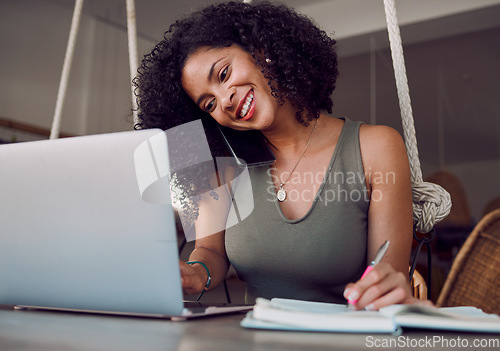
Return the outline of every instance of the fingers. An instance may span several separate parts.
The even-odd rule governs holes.
[[[355,283],[347,286],[344,292],[344,296],[350,304],[357,306],[360,299],[365,294],[366,290],[383,280],[390,272],[388,265],[380,264],[367,273],[365,273],[363,277]],[[363,299],[366,300],[366,295]]]
[[[359,303],[360,304],[356,307],[363,308],[363,307],[367,310],[377,310],[385,306],[391,305],[397,303],[402,303],[407,300],[406,290],[402,287],[399,286],[391,290],[388,290],[386,294],[381,295],[373,300],[367,304],[363,301]]]
[[[350,303],[354,309],[360,309],[377,310],[382,307],[393,304],[400,303],[407,303],[412,297],[411,291],[406,276],[402,273],[394,270],[390,265],[381,263],[369,272],[361,279],[355,283],[348,284],[344,292],[344,296]]]
[[[201,278],[197,271],[191,266],[180,260],[179,262],[181,277],[182,288],[186,294],[195,294],[200,293],[203,289],[204,285]]]

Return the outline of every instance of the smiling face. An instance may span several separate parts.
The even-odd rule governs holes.
[[[204,111],[208,113],[220,124],[234,129],[243,130],[255,129],[264,130],[271,127],[279,115],[290,110],[288,104],[281,105],[271,94],[271,90],[266,79],[251,54],[242,49],[237,45],[222,48],[212,48],[202,47],[189,56],[183,69],[181,81],[184,89],[193,101]]]

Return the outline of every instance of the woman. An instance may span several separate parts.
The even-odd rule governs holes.
[[[184,290],[190,294],[214,287],[224,279],[231,263],[247,286],[247,298],[250,303],[257,297],[281,297],[333,302],[354,301],[354,309],[377,309],[388,304],[413,302],[408,281],[408,267],[412,233],[412,211],[409,167],[404,145],[398,133],[387,127],[366,125],[328,116],[324,112],[332,113],[331,97],[338,72],[335,42],[306,18],[285,7],[264,3],[253,5],[232,2],[209,7],[173,24],[162,40],[143,61],[135,82],[138,91],[139,117],[138,128],[168,128],[197,119],[203,121],[212,152],[216,156],[225,152],[214,122],[236,130],[260,130],[277,159],[271,167],[250,168],[255,205],[254,211],[238,225],[212,235],[197,239],[189,264],[180,262]],[[361,280],[360,276],[385,240],[391,240],[390,248],[381,263]],[[200,200],[196,227],[200,228],[214,220],[212,209]],[[217,194],[218,198],[229,198],[229,194]]]

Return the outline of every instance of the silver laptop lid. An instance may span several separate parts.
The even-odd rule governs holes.
[[[165,133],[159,130],[146,130],[4,145],[0,146],[0,304],[21,305],[147,314],[179,315],[183,308],[174,217],[171,204],[162,200],[155,203],[143,201],[142,196],[146,186],[168,173],[168,153]],[[170,198],[167,192],[160,198]],[[137,162],[147,166],[136,167]],[[168,186],[162,188],[168,192]]]

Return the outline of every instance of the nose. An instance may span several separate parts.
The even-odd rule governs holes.
[[[231,110],[234,106],[234,99],[235,93],[234,89],[229,89],[224,92],[222,97],[221,100],[221,104],[222,110],[227,111]]]

